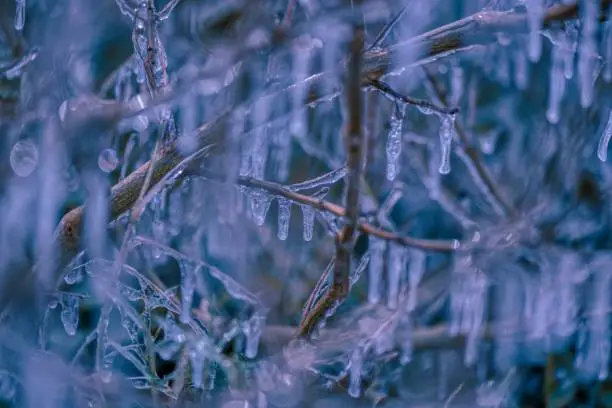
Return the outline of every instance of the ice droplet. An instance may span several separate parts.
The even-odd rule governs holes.
[[[110,173],[117,168],[119,161],[115,149],[104,149],[100,154],[98,158],[98,165],[101,170],[106,173]]]
[[[16,175],[24,178],[29,176],[34,171],[37,166],[39,158],[38,150],[36,146],[32,141],[26,140],[21,140],[14,145],[10,154],[10,163],[13,170]]]

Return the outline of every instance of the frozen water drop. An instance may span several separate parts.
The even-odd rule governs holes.
[[[119,161],[115,149],[104,149],[100,154],[98,158],[98,165],[101,170],[106,173],[110,173],[117,168]]]
[[[28,140],[23,140],[16,143],[13,147],[10,154],[10,164],[15,174],[20,177],[27,177],[34,171],[37,166],[39,158],[38,150],[35,144]]]

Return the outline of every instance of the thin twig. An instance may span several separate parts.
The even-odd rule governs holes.
[[[459,109],[456,107],[438,106],[426,100],[414,98],[404,95],[394,90],[391,86],[380,80],[374,79],[367,81],[370,85],[392,99],[406,104],[415,106],[433,111],[443,115],[453,115],[458,113]]]
[[[308,337],[316,327],[348,294],[350,284],[349,279],[351,267],[351,259],[355,242],[357,236],[360,207],[360,185],[363,172],[363,160],[366,147],[365,133],[362,128],[362,109],[363,101],[361,87],[362,60],[364,47],[364,33],[363,26],[357,25],[354,29],[349,65],[347,85],[347,98],[349,122],[346,136],[348,176],[346,194],[345,225],[336,237],[336,259],[332,277],[332,283],[329,290],[306,315],[300,324],[297,335],[301,337]]]

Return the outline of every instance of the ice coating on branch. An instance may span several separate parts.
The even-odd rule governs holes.
[[[346,165],[337,169],[331,171],[315,178],[302,182],[290,185],[288,189],[298,192],[298,191],[315,189],[316,188],[330,186],[334,184],[345,177],[348,172]]]
[[[597,150],[597,155],[599,159],[603,162],[607,162],[608,148],[609,144],[612,137],[612,110],[610,110],[608,119],[605,127],[600,139]]]
[[[394,107],[390,122],[390,129],[388,135],[386,147],[387,163],[387,179],[391,181],[395,180],[399,172],[400,162],[399,164],[402,148],[402,128],[406,110],[406,104],[397,102]]]

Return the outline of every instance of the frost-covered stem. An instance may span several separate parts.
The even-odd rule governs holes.
[[[456,107],[438,106],[426,100],[414,98],[409,96],[404,95],[396,91],[390,86],[384,82],[376,79],[367,81],[370,85],[395,101],[402,103],[419,107],[445,115],[450,115],[457,114],[460,110]]]
[[[236,182],[241,185],[247,187],[263,189],[272,194],[277,195],[303,205],[309,206],[318,210],[328,212],[338,217],[346,217],[346,209],[339,205],[317,198],[299,193],[291,190],[277,183],[242,176],[237,178]],[[382,229],[362,220],[358,220],[357,228],[363,233],[375,236],[384,240],[395,242],[401,245],[430,251],[451,252],[459,249],[457,241],[434,240],[420,239],[404,236]]]
[[[351,259],[359,225],[359,214],[360,210],[359,201],[361,180],[363,172],[363,160],[366,147],[365,133],[362,127],[362,116],[363,102],[361,85],[362,62],[364,47],[364,30],[362,26],[358,25],[353,28],[353,38],[350,48],[351,53],[349,61],[347,85],[348,123],[346,132],[347,162],[348,169],[346,195],[346,206],[345,213],[346,223],[336,236],[336,259],[332,277],[332,283],[329,290],[303,319],[298,330],[298,337],[308,337],[321,321],[342,302],[348,293],[350,284]]]
[[[377,78],[384,74],[392,71],[391,61],[395,60],[395,56],[407,55],[411,52],[415,56],[413,66],[423,65],[433,57],[447,55],[457,51],[470,49],[476,46],[483,46],[496,43],[500,33],[511,34],[525,34],[529,32],[528,18],[526,13],[515,11],[486,11],[476,13],[465,18],[437,28],[398,44],[390,46],[385,49],[376,48],[367,51],[365,59],[366,76]],[[555,23],[577,19],[579,10],[579,1],[571,4],[559,4],[552,6],[545,10],[541,27],[546,28]],[[612,0],[601,0],[601,11],[605,12],[611,4]]]
[[[513,216],[514,210],[512,206],[505,198],[497,186],[497,184],[492,178],[481,159],[478,150],[472,147],[466,133],[457,119],[454,124],[459,141],[456,148],[461,154],[458,155],[468,168],[473,169],[473,175],[476,179],[476,184],[493,207],[502,211],[504,216]],[[425,68],[426,75],[436,95],[444,105],[448,105],[446,95],[443,88],[438,80],[435,76],[429,69]]]

